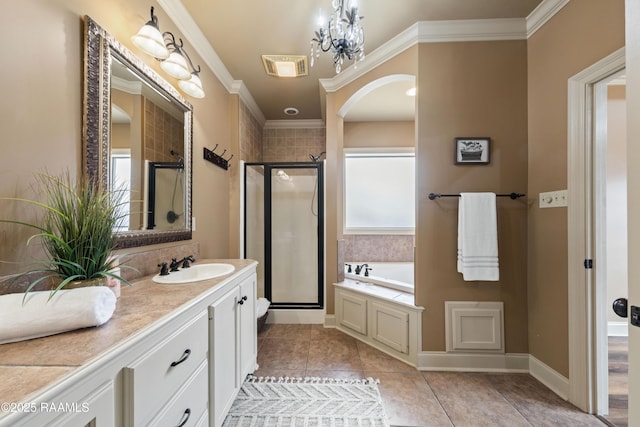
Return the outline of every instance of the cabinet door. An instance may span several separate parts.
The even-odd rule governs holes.
[[[359,296],[344,292],[338,289],[336,292],[336,316],[339,325],[346,327],[362,335],[367,335],[367,300]]]
[[[243,304],[239,305],[240,327],[240,348],[239,352],[240,360],[240,382],[244,381],[246,375],[255,371],[257,362],[257,329],[256,306],[256,276],[252,275],[240,285],[240,297]]]
[[[394,308],[389,305],[378,302],[371,302],[370,331],[372,338],[396,351],[407,354],[409,353],[409,342],[408,338],[409,332],[409,314]]]
[[[216,427],[221,425],[239,389],[239,368],[238,364],[239,346],[237,339],[239,333],[237,312],[239,305],[239,290],[235,288],[209,307],[209,313],[210,325],[209,329],[210,361],[210,384],[209,389],[211,394],[210,399],[210,414]]]

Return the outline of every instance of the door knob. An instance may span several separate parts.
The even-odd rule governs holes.
[[[619,298],[613,301],[613,310],[617,315],[621,317],[626,318],[628,317],[628,302],[626,298]]]

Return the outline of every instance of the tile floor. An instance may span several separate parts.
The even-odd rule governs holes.
[[[502,374],[435,372],[421,372],[393,358],[334,329],[326,329],[319,325],[292,325],[268,324],[258,336],[258,376],[276,376],[354,378],[372,377],[380,380],[380,390],[391,425],[404,427],[455,426],[477,427],[482,426],[547,426],[551,427],[580,426],[604,426],[602,422],[595,417],[582,412],[553,393],[528,374]]]

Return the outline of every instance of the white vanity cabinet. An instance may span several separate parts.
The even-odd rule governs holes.
[[[0,427],[29,427],[37,425],[58,426],[107,426],[112,427],[176,425],[187,427],[220,426],[246,375],[257,368],[256,281],[256,262],[249,260],[228,260],[237,268],[234,274],[217,279],[180,285],[158,285],[149,279],[137,282],[129,289],[124,288],[113,318],[101,327],[78,332],[77,347],[66,345],[63,350],[57,342],[64,341],[69,336],[61,335],[0,347],[0,367],[16,373],[15,378],[33,369],[48,369],[37,363],[18,367],[11,357],[17,350],[32,351],[39,356],[36,360],[48,360],[47,351],[53,348],[54,354],[83,352],[87,359],[66,375],[33,393],[23,395],[30,399],[16,402],[16,407],[24,410],[0,414]],[[51,411],[48,405],[57,405]]]
[[[209,345],[210,363],[210,411],[211,425],[217,427],[222,425],[226,415],[240,388],[245,377],[256,369],[257,363],[256,288],[256,278],[255,274],[243,281],[237,288],[230,291],[209,307],[210,333]]]
[[[182,414],[186,412],[185,418],[198,418],[206,407],[207,336],[208,324],[206,313],[202,313],[157,344],[153,349],[123,369],[125,424],[135,426],[148,424],[169,406],[169,400],[173,402],[178,395],[191,391],[187,399],[183,399],[186,406],[179,410],[178,417],[170,418],[165,414],[164,420],[179,425],[183,418]],[[203,387],[188,388],[187,385],[198,381],[197,375],[204,376],[204,394],[199,393]]]

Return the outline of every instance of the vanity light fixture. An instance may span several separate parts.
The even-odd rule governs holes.
[[[154,7],[151,5],[151,19],[141,28],[137,34],[132,37],[132,42],[144,52],[159,59],[165,59],[171,55],[164,42],[162,33],[160,32],[157,21],[157,16],[154,15]]]
[[[195,98],[203,98],[205,95],[200,78],[198,76],[201,70],[200,65],[196,69],[184,48],[182,38],[177,43],[174,35],[170,32],[160,32],[157,21],[157,17],[154,13],[154,7],[151,5],[151,18],[132,39],[133,43],[144,52],[154,57],[161,62],[160,67],[168,74],[178,80],[178,85],[184,93]]]

